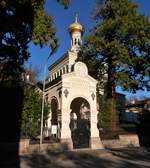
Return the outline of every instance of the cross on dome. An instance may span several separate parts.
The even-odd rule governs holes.
[[[78,21],[78,13],[76,13],[75,16],[75,22],[70,25],[69,28],[69,32],[72,33],[76,31],[77,32],[83,33],[84,32],[84,28],[83,27]]]
[[[78,23],[78,13],[76,11],[75,16],[75,23]]]

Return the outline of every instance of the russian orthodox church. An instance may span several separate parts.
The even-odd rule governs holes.
[[[84,30],[83,26],[79,22],[76,15],[75,22],[69,26],[69,31],[71,39],[71,47],[69,51],[68,51],[53,64],[49,68],[48,82],[46,84],[45,91],[45,95],[48,102],[50,102],[51,110],[47,123],[48,130],[47,132],[47,136],[52,136],[60,140],[61,143],[66,143],[70,149],[83,148],[90,148],[94,149],[99,148],[99,149],[103,148],[99,134],[99,131],[97,127],[98,118],[97,117],[98,113],[97,108],[96,91],[96,87],[97,81],[88,74],[88,70],[86,65],[82,62],[76,61],[78,57],[78,53],[82,44],[82,37]]]

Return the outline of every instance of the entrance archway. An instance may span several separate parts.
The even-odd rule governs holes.
[[[70,122],[71,136],[73,144],[73,148],[86,148],[90,147],[90,105],[87,100],[81,97],[77,97],[71,102],[70,109],[71,109],[70,116]]]
[[[57,114],[58,108],[58,102],[56,98],[52,98],[51,103],[51,109],[52,115],[51,124],[53,125],[57,125],[58,123],[58,118]]]
[[[58,110],[58,102],[56,98],[54,96],[51,100],[51,114],[52,112],[51,119],[51,134],[53,139],[55,140],[59,140],[60,136],[60,130],[61,124],[59,119],[60,117],[59,118],[60,112],[60,110]]]

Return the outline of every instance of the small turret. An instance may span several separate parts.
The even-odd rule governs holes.
[[[75,18],[75,22],[70,25],[69,27],[69,31],[71,38],[71,51],[76,52],[78,52],[80,48],[80,47],[82,44],[82,40],[81,38],[84,31],[84,29],[82,25],[78,22],[78,15],[76,14]]]

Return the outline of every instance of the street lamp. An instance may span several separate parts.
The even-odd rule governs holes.
[[[45,96],[45,86],[46,80],[45,82],[46,76],[47,62],[50,57],[52,54],[50,53],[44,65],[44,72],[43,76],[44,76],[43,82],[43,86],[42,93],[43,91],[42,98],[42,104],[41,119],[40,134],[40,141],[39,150],[41,151],[42,146],[43,134],[43,118],[44,110]]]

